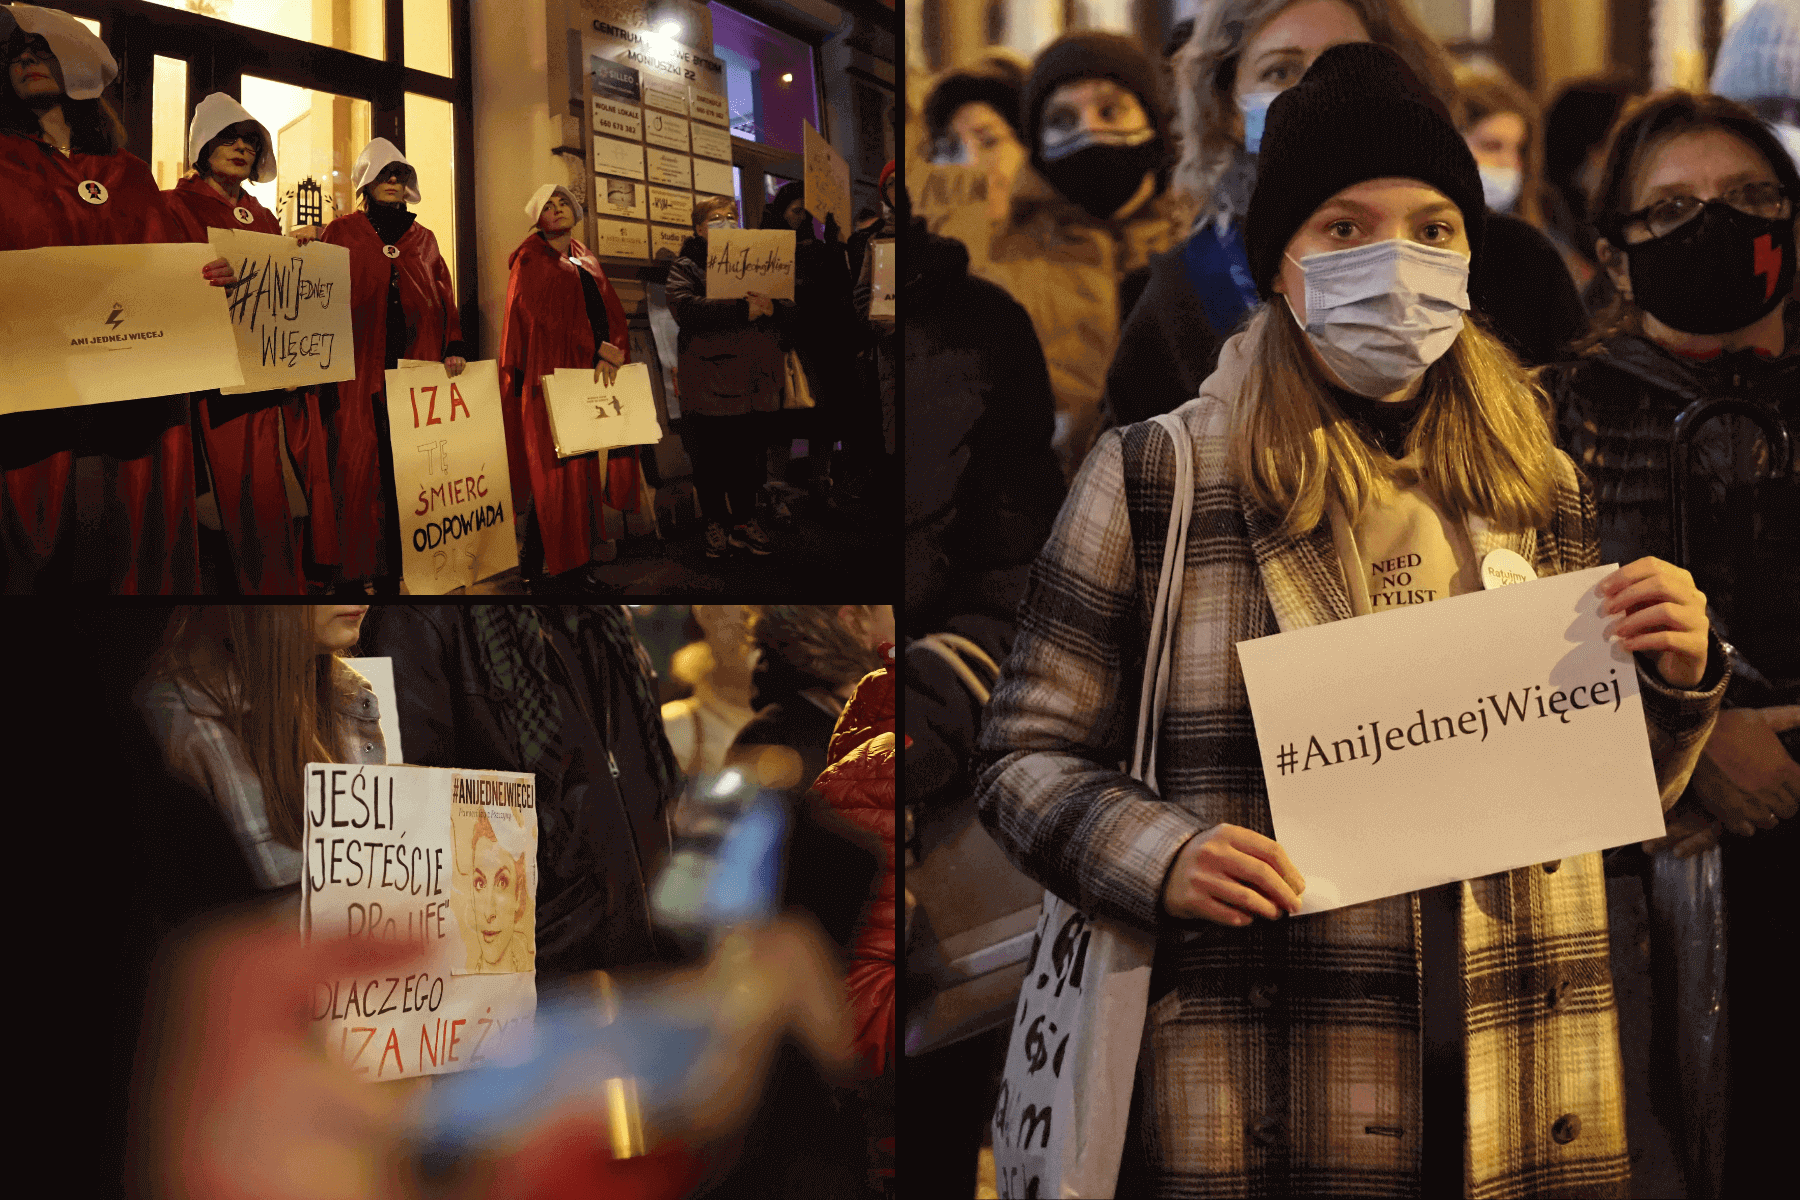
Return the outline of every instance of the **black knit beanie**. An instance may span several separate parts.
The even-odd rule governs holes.
[[[1058,38],[1038,54],[1026,83],[1021,108],[1024,119],[1024,140],[1034,169],[1042,170],[1040,139],[1043,106],[1059,86],[1091,77],[1111,79],[1136,94],[1154,129],[1166,139],[1167,119],[1157,66],[1132,38],[1100,31],[1083,31]]]
[[[981,70],[965,70],[949,73],[935,84],[925,101],[924,114],[928,130],[933,138],[944,136],[954,115],[966,104],[979,102],[990,104],[1012,129],[1014,136],[1024,141],[1020,112],[1021,82],[993,71]]]
[[[1257,181],[1244,228],[1249,265],[1260,295],[1269,300],[1284,251],[1295,233],[1327,199],[1346,188],[1366,180],[1388,177],[1417,179],[1441,192],[1461,209],[1473,258],[1480,253],[1485,210],[1481,179],[1473,157],[1442,104],[1393,50],[1372,42],[1334,46],[1320,55],[1300,81],[1274,99],[1268,111],[1257,166]]]

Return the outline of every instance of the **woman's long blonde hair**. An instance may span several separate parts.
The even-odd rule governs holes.
[[[1280,532],[1291,537],[1310,533],[1324,518],[1328,501],[1336,500],[1353,522],[1382,486],[1403,474],[1393,460],[1371,448],[1334,400],[1315,368],[1303,333],[1280,297],[1256,311],[1247,329],[1250,364],[1231,414],[1227,457],[1232,480],[1281,522]],[[1448,353],[1426,370],[1421,390],[1426,400],[1407,439],[1406,452],[1421,451],[1420,476],[1453,514],[1482,516],[1502,530],[1540,528],[1549,522],[1554,502],[1555,469],[1548,400],[1533,379],[1502,344],[1470,315]]]
[[[302,604],[248,604],[177,607],[152,668],[155,676],[176,679],[194,688],[217,704],[259,777],[271,833],[282,844],[299,849],[304,832],[303,779],[305,763],[343,761],[335,705],[358,691],[354,675],[336,654],[320,653],[313,630],[313,606]],[[204,656],[230,665],[228,671],[204,670],[197,663]]]

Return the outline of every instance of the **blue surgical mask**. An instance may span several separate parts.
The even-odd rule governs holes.
[[[1518,168],[1507,168],[1482,165],[1478,167],[1483,189],[1484,200],[1489,210],[1502,213],[1510,211],[1521,194],[1522,186],[1522,171]]]
[[[1309,256],[1294,261],[1304,274],[1307,337],[1322,359],[1351,392],[1373,399],[1404,389],[1447,351],[1461,332],[1470,304],[1467,289],[1470,258],[1460,253],[1398,239]]]
[[[1268,109],[1274,98],[1282,93],[1278,91],[1247,94],[1238,100],[1238,105],[1243,116],[1245,129],[1245,148],[1248,153],[1259,154]]]

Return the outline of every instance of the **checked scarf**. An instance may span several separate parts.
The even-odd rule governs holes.
[[[648,665],[634,634],[630,616],[622,606],[473,605],[470,611],[487,669],[496,686],[509,697],[499,714],[513,743],[520,749],[521,768],[553,778],[562,770],[562,716],[556,703],[548,663],[551,651],[543,622],[560,618],[578,651],[585,646],[583,632],[595,636],[606,650],[606,669],[622,673],[637,722],[647,740],[646,759],[662,803],[673,797],[678,787],[679,769],[665,735]],[[609,731],[603,727],[597,731],[605,743]]]

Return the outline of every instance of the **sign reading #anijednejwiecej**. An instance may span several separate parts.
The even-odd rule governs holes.
[[[1237,646],[1256,727],[1275,835],[1307,883],[1302,912],[1317,912],[1664,835],[1664,826],[1633,657],[1605,640],[1597,584],[1616,569],[1610,565],[1241,642]]]

